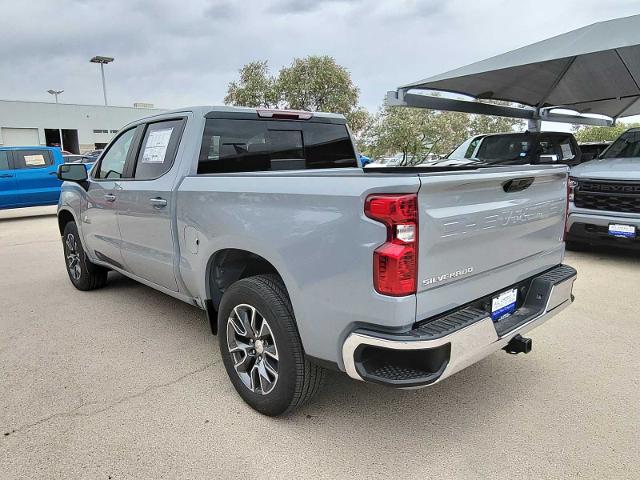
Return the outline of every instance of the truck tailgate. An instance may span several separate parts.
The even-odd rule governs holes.
[[[449,172],[445,174],[420,174],[421,186],[418,195],[419,217],[419,248],[417,302],[417,320],[421,320],[505,288],[517,282],[561,263],[564,252],[563,239],[567,189],[567,167],[548,167],[518,166],[481,169],[470,172]]]

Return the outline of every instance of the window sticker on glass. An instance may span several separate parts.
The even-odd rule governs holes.
[[[571,146],[569,143],[564,143],[560,145],[562,153],[563,159],[569,159],[574,157]]]
[[[26,166],[42,166],[46,165],[46,163],[43,155],[41,154],[38,154],[34,155],[25,155],[24,157],[24,161]]]
[[[164,128],[166,129],[155,130],[150,132],[146,143],[142,159],[142,163],[163,163],[165,158],[166,153],[173,129],[174,128]]]

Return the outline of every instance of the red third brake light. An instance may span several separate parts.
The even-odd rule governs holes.
[[[263,118],[286,119],[290,119],[307,120],[313,117],[313,113],[312,112],[297,110],[289,110],[267,109],[256,109],[257,113],[259,117]]]
[[[404,296],[416,293],[417,277],[417,231],[418,227],[417,194],[374,194],[367,198],[365,204],[365,213],[368,217],[385,224],[387,228],[387,241],[374,251],[374,287],[378,293],[391,296]]]

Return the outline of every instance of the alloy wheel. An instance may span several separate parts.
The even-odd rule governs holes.
[[[278,381],[278,352],[274,336],[267,319],[253,306],[246,304],[240,304],[233,308],[228,319],[226,331],[228,350],[231,356],[235,370],[245,386],[256,394],[267,395],[272,391]]]
[[[82,272],[81,268],[79,248],[78,247],[78,243],[74,235],[70,233],[66,236],[65,243],[66,255],[68,270],[72,278],[77,281],[80,277]]]

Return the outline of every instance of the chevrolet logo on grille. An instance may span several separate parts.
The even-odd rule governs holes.
[[[640,194],[640,184],[624,184],[602,183],[597,183],[581,182],[579,186],[579,190],[592,192],[609,193],[634,194]]]

